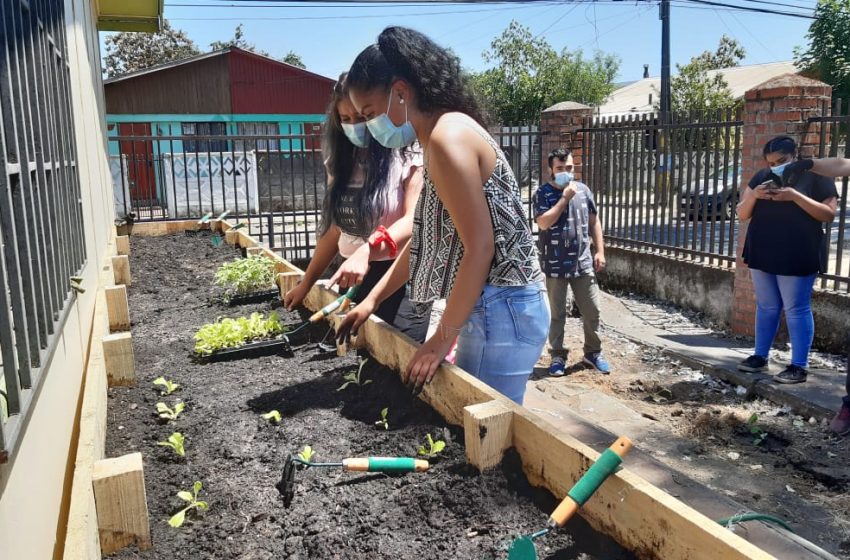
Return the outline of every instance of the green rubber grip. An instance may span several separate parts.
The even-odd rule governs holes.
[[[581,507],[586,502],[604,482],[610,475],[614,474],[622,462],[622,458],[609,449],[606,449],[598,459],[572,488],[567,495]]]
[[[353,301],[353,300],[356,295],[358,291],[359,285],[355,285],[350,288],[349,289],[344,295],[344,297],[348,299]]]
[[[414,458],[392,457],[369,457],[369,472],[397,473],[402,472],[415,472],[416,466]]]

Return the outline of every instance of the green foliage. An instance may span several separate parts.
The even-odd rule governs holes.
[[[156,409],[160,418],[170,421],[175,421],[185,408],[185,404],[182,402],[178,402],[173,409],[161,401],[156,404]]]
[[[829,84],[833,87],[833,98],[850,98],[850,0],[820,0],[814,12],[816,18],[810,26],[806,37],[809,45],[805,48],[796,47],[794,51],[795,65],[806,74]]]
[[[718,47],[715,51],[706,51],[695,57],[686,65],[677,65],[677,74],[671,78],[671,109],[674,114],[682,114],[710,112],[737,108],[741,102],[735,99],[725,79],[718,73],[709,74],[710,71],[739,66],[746,53],[736,40],[723,35],[720,40]]]
[[[501,123],[539,123],[540,113],[550,106],[563,101],[571,101],[592,105],[600,105],[614,90],[613,81],[618,71],[620,63],[618,57],[597,51],[592,58],[585,58],[582,50],[556,52],[545,39],[534,37],[529,28],[513,20],[503,33],[492,41],[490,51],[484,53],[485,60],[495,66],[481,73],[469,73],[468,77],[475,92],[487,107],[493,118]]]
[[[169,437],[167,441],[161,442],[157,442],[157,445],[171,448],[177,456],[184,457],[185,455],[185,450],[184,446],[185,440],[184,436],[178,432],[174,432]]]
[[[384,430],[388,430],[389,427],[387,417],[388,412],[388,408],[383,408],[380,413],[380,419],[374,423],[376,426],[382,426]]]
[[[179,498],[188,504],[169,519],[168,523],[171,527],[178,528],[182,526],[186,518],[186,514],[192,510],[207,510],[208,506],[207,502],[198,500],[198,496],[202,488],[202,483],[196,480],[193,485],[193,492],[181,491],[176,494]]]
[[[252,313],[250,317],[241,317],[236,319],[226,318],[204,325],[195,335],[195,352],[201,355],[209,355],[216,351],[228,348],[238,347],[251,340],[268,338],[284,332],[284,328],[276,312],[271,312],[266,320],[261,313]]]
[[[157,65],[187,58],[201,53],[190,38],[181,30],[172,28],[167,20],[163,20],[162,29],[157,33],[123,32],[107,35],[104,41],[105,45],[104,70],[107,77],[114,77],[145,69]]]
[[[307,445],[303,449],[302,451],[298,453],[298,457],[304,461],[309,463],[315,455],[315,451],[313,450],[311,446]]]
[[[231,47],[235,47],[268,57],[273,58],[268,52],[257,48],[254,44],[247,41],[244,37],[243,24],[239,23],[235,29],[233,38],[225,41],[215,41],[210,44],[211,50],[221,50]],[[279,60],[285,63],[302,68],[306,67],[298,54],[291,50]]]
[[[442,440],[434,440],[429,432],[427,435],[427,447],[424,445],[419,447],[418,454],[431,458],[432,458],[444,450],[446,443]]]
[[[151,382],[155,385],[161,386],[164,388],[161,392],[162,395],[166,396],[170,395],[176,391],[176,390],[180,389],[181,385],[163,377],[162,375]]]
[[[215,275],[215,283],[226,289],[228,295],[240,295],[273,288],[275,284],[275,264],[273,260],[263,255],[253,255],[246,258],[236,259],[220,266]]]
[[[279,424],[283,418],[278,410],[273,410],[269,412],[261,415],[262,418],[272,423]]]
[[[758,415],[754,413],[748,418],[747,425],[750,433],[753,437],[753,444],[757,446],[761,445],[768,436],[768,432],[762,429],[758,424]]]
[[[368,359],[363,359],[360,363],[357,371],[348,373],[343,376],[344,383],[336,390],[338,391],[342,391],[350,385],[356,385],[360,387],[364,386],[372,382],[372,380],[364,380],[361,378],[362,370]]]

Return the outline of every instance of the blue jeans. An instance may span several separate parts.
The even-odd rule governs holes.
[[[544,285],[540,283],[517,287],[505,287],[486,285],[459,336],[456,355],[456,364],[460,367],[517,403],[522,404],[527,382],[540,355],[546,340],[550,318],[550,313]]]
[[[755,354],[763,358],[767,358],[779,326],[781,314],[784,308],[788,330],[791,339],[792,355],[791,364],[804,368],[808,366],[808,356],[814,336],[814,321],[810,305],[811,295],[816,274],[808,276],[790,276],[776,275],[750,268],[757,303],[755,335],[756,333]]]

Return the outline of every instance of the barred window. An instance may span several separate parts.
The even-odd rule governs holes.
[[[278,123],[270,122],[243,122],[237,124],[237,132],[239,136],[280,136]],[[259,138],[255,140],[251,139],[244,139],[236,140],[235,145],[235,150],[240,151],[248,151],[252,150],[265,151],[280,151],[280,140],[276,138]]]
[[[185,136],[224,136],[227,134],[226,123],[220,122],[187,122],[182,124],[182,134]],[[229,151],[227,139],[214,139],[206,138],[199,140],[188,140],[184,141],[184,151],[189,152],[220,152]]]

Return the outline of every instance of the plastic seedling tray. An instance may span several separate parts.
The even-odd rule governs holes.
[[[276,289],[272,289],[231,296],[227,303],[232,306],[257,303],[261,303],[273,300],[280,297],[280,292]]]
[[[248,343],[239,347],[226,349],[214,352],[200,359],[211,362],[253,358],[263,356],[278,354],[290,357],[294,356],[289,340],[284,337],[274,339]]]

